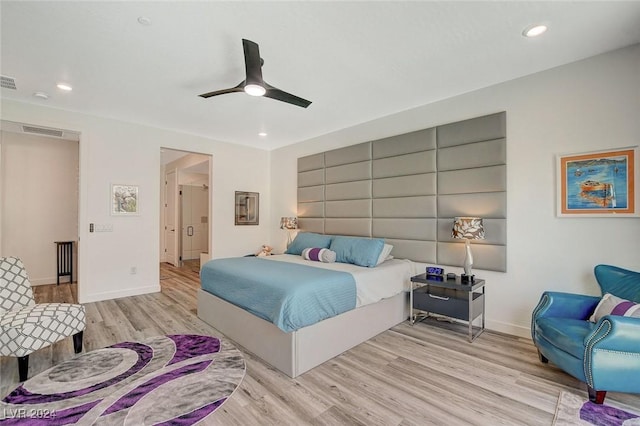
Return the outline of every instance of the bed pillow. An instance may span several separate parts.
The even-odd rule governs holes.
[[[390,245],[385,243],[383,248],[377,260],[376,265],[376,266],[382,263],[390,258],[393,258],[390,254],[393,248],[393,245]]]
[[[620,298],[608,293],[606,293],[596,307],[595,311],[589,319],[592,322],[598,322],[603,317],[607,315],[613,315],[640,318],[640,304]]]
[[[336,253],[329,249],[323,248],[307,248],[302,251],[302,257],[306,260],[317,261],[325,263],[332,263],[336,261]]]
[[[297,235],[284,254],[301,255],[303,250],[307,248],[329,248],[332,240],[331,236],[312,233],[302,232],[297,234]]]
[[[336,262],[349,263],[366,267],[375,267],[382,251],[384,247],[384,241],[381,239],[374,239],[338,236],[334,236],[331,242],[330,249],[336,253]]]

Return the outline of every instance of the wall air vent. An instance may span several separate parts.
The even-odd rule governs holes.
[[[13,89],[11,90],[16,90],[15,79],[7,76],[1,75],[0,78],[0,85],[2,88]]]
[[[24,133],[29,133],[61,138],[63,137],[63,132],[62,130],[47,128],[38,127],[23,125],[22,128]]]

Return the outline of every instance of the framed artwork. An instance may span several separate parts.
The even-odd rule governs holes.
[[[635,163],[638,156],[638,146],[610,150],[577,154],[559,155],[557,159],[558,195],[557,215],[561,217],[576,216],[589,217],[621,217],[638,216],[638,194],[636,184],[638,180],[638,171]]]
[[[111,201],[110,199],[111,206],[111,215],[117,215],[126,216],[137,215],[139,214],[138,191],[139,189],[137,185],[111,184]]]
[[[259,225],[259,193],[255,192],[251,192],[235,191],[235,225]]]

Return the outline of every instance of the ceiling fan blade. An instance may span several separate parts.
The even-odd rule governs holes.
[[[230,93],[238,92],[242,92],[244,91],[245,81],[243,81],[236,86],[232,88],[224,89],[210,92],[199,95],[200,97],[207,98],[219,95]]]
[[[312,102],[291,94],[269,85],[265,82],[266,92],[263,96],[288,103],[305,108],[307,108]]]
[[[262,70],[261,72],[262,62],[260,56],[258,44],[250,40],[242,39],[245,59],[246,79],[246,85],[253,84],[263,86]]]

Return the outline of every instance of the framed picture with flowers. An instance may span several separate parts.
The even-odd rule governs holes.
[[[113,184],[111,186],[111,215],[128,216],[139,215],[138,192],[139,189],[137,185]]]

